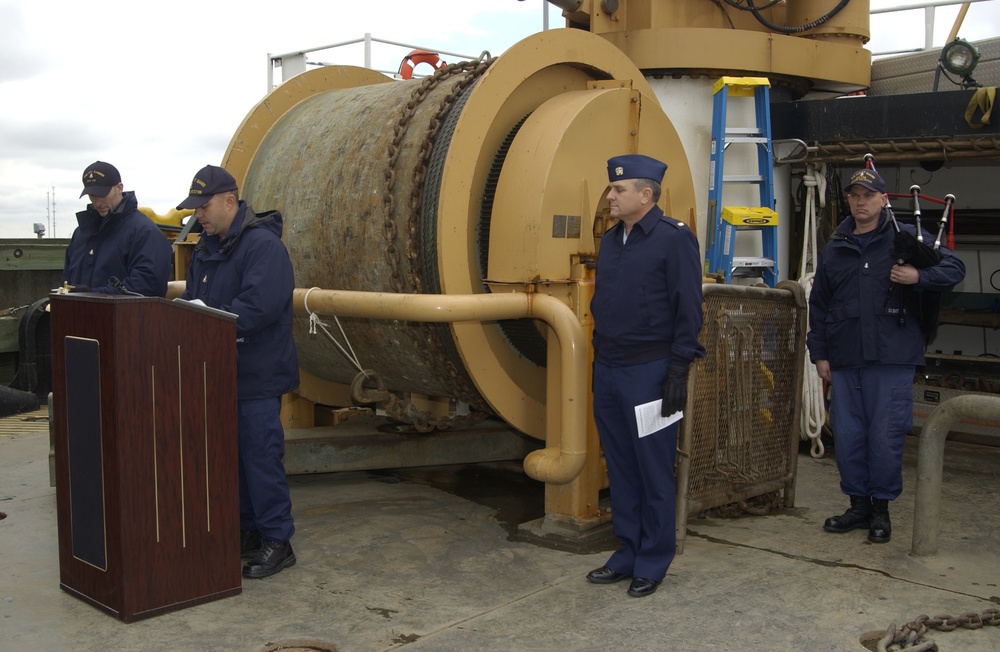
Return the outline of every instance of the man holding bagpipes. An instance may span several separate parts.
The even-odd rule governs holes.
[[[915,368],[924,365],[925,338],[936,322],[936,299],[964,279],[965,265],[948,247],[940,244],[943,222],[933,246],[930,235],[917,226],[898,224],[889,204],[885,183],[868,157],[869,168],[854,171],[845,189],[851,214],[839,226],[820,255],[809,303],[808,349],[820,377],[832,386],[830,413],[841,489],[850,499],[850,508],[841,515],[828,518],[822,527],[829,532],[844,532],[867,527],[869,542],[887,543],[892,535],[888,506],[902,491],[902,457],[905,437],[912,425],[912,387]],[[947,202],[943,223],[952,206]]]

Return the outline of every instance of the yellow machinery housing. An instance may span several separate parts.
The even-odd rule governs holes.
[[[296,396],[286,401],[285,421],[292,430],[317,424],[313,404],[344,406],[375,399],[395,417],[425,431],[459,429],[492,415],[548,448],[525,460],[529,475],[546,482],[546,517],[582,530],[601,520],[597,493],[606,484],[589,399],[591,317],[589,311],[598,241],[607,226],[607,158],[626,153],[644,153],[669,163],[661,203],[666,213],[686,222],[698,233],[697,188],[682,139],[647,79],[664,75],[697,77],[724,72],[772,74],[801,92],[817,82],[855,88],[866,85],[869,58],[861,46],[867,25],[854,25],[849,15],[804,39],[770,33],[743,16],[734,22],[725,10],[711,18],[693,2],[559,2],[570,25],[590,29],[551,30],[525,39],[497,58],[454,64],[423,80],[395,81],[365,68],[319,67],[281,84],[250,112],[234,136],[221,163],[237,178],[243,197],[258,210],[279,209],[285,218],[284,240],[295,266],[298,316],[295,331],[303,382]],[[306,311],[337,316],[358,362],[349,362],[329,339],[314,335]],[[743,300],[721,297],[718,324],[737,324],[746,333]],[[794,342],[800,327],[793,309],[784,330],[793,335],[783,350],[789,370],[801,355]],[[370,469],[402,464],[396,458],[372,462]],[[560,327],[567,319],[552,303],[564,306],[575,326]],[[796,374],[782,375],[783,388],[796,385]],[[794,476],[794,458],[777,486]],[[793,431],[798,418],[777,425]],[[829,53],[846,55],[827,66]],[[720,409],[705,393],[707,409]]]
[[[670,162],[664,193],[665,209],[682,220],[693,216],[694,190],[683,148],[641,74],[618,50],[602,40],[569,30],[542,33],[519,44],[480,73],[458,69],[434,85],[428,81],[393,82],[381,74],[358,68],[322,68],[303,74],[280,86],[246,118],[223,160],[252,205],[281,211],[285,219],[284,240],[294,261],[297,286],[396,293],[475,294],[490,290],[540,292],[565,299],[586,323],[590,279],[586,263],[596,254],[594,230],[603,231],[601,207],[607,184],[606,158],[636,151]],[[389,390],[455,398],[481,414],[495,414],[525,434],[541,438],[545,435],[544,331],[492,323],[434,326],[364,322],[344,323],[346,333],[366,368],[374,369]],[[303,370],[319,378],[349,385],[358,373],[330,343],[308,337],[300,327],[296,341]]]

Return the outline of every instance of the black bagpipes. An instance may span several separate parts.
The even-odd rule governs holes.
[[[898,265],[909,264],[919,269],[934,266],[940,261],[940,246],[952,213],[955,197],[951,194],[946,195],[942,215],[939,221],[937,235],[932,245],[927,244],[924,240],[921,224],[920,198],[941,202],[920,194],[920,186],[912,185],[909,189],[913,199],[916,236],[900,228],[888,199],[886,205],[887,214],[895,233],[892,253]],[[936,326],[940,310],[941,293],[934,291],[923,291],[918,294],[919,302],[919,320],[922,332],[927,336]],[[894,290],[898,290],[900,301],[899,305],[898,322],[901,327],[906,324],[906,315],[903,306],[903,298],[904,286],[892,282],[889,287],[883,305],[883,312],[887,311],[889,301]],[[865,155],[866,167],[877,173],[874,164],[874,157],[870,153]],[[948,237],[948,247],[952,246],[950,231]]]

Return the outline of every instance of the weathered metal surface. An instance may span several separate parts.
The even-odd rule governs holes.
[[[904,161],[1000,158],[1000,126],[995,122],[975,130],[966,123],[964,115],[974,90],[945,93],[928,92],[910,95],[887,95],[773,104],[771,116],[774,140],[799,139],[816,149],[807,156],[810,161],[853,161],[856,165],[866,153],[872,153],[881,161]]]
[[[934,80],[942,48],[938,48],[896,56],[880,58],[872,63],[871,72],[871,84],[867,94],[871,96],[879,96],[928,93],[934,91]],[[980,53],[980,58],[971,76],[984,86],[995,86],[1000,84],[1000,37],[978,41],[974,43]],[[965,91],[960,86],[953,84],[942,73],[938,79],[938,92]],[[959,75],[951,75],[953,79],[958,79]]]
[[[330,428],[289,429],[285,430],[285,469],[290,474],[318,473],[427,466],[522,459],[539,446],[538,442],[517,433],[497,421],[487,420],[477,426],[458,432],[441,432],[430,435],[394,428],[381,417],[357,417]]]
[[[69,239],[5,239],[0,241],[0,271],[55,270],[63,270],[65,252]]]
[[[396,122],[418,81],[328,91],[305,100],[283,115],[263,140],[246,177],[243,194],[257,210],[280,209],[285,220],[284,240],[294,261],[297,286],[393,292],[393,276],[400,273],[387,262],[382,203],[387,165],[386,152]],[[340,322],[363,366],[377,370],[390,389],[452,396],[460,391],[427,371],[432,368],[425,355],[432,346],[420,325],[394,321],[376,321],[345,318]],[[326,339],[309,336],[304,321],[296,328],[300,364],[313,375],[349,384],[358,371]],[[411,172],[432,112],[416,112],[401,151],[394,195],[396,210],[403,216],[414,184]],[[426,99],[428,106],[436,105],[433,97]],[[445,83],[439,92],[446,93],[450,84]],[[404,216],[397,223],[405,228]]]
[[[0,310],[27,305],[48,295],[50,291],[60,285],[63,266],[68,239],[15,239],[0,241]]]

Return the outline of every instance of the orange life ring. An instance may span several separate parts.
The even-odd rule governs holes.
[[[404,57],[399,68],[398,74],[402,79],[407,80],[412,79],[414,69],[419,65],[423,63],[431,65],[435,70],[439,70],[443,68],[447,65],[436,53],[424,50],[412,50],[409,54]]]

